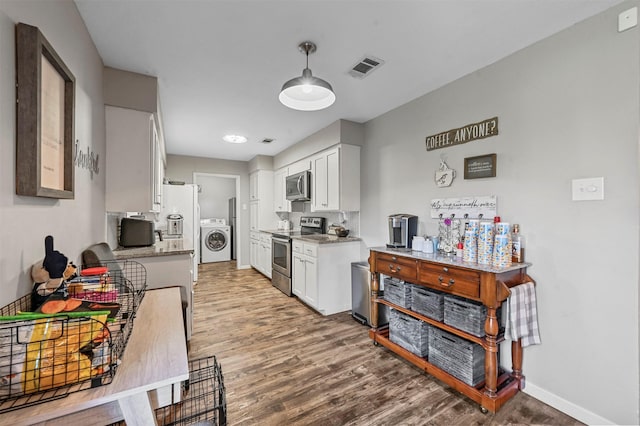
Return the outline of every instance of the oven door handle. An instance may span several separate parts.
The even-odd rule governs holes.
[[[274,236],[272,236],[272,240],[275,241],[288,244],[290,243],[290,240],[285,238],[281,238]]]

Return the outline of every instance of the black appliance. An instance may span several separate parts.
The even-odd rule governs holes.
[[[119,244],[123,247],[136,247],[151,246],[155,244],[155,226],[153,221],[135,218],[122,218],[120,225],[120,233]]]
[[[272,234],[272,285],[279,289],[288,296],[292,296],[292,254],[291,243],[292,237],[304,235],[321,234],[326,234],[326,219],[321,217],[301,217],[300,222],[300,231],[279,231]]]

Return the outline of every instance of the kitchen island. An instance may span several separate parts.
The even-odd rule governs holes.
[[[118,260],[130,260],[140,263],[145,267],[147,276],[146,281],[148,289],[153,289],[177,286],[180,287],[181,297],[184,313],[185,327],[187,342],[191,338],[193,326],[193,264],[194,248],[186,240],[178,239],[166,239],[162,241],[158,241],[152,246],[145,247],[125,248],[120,247],[113,251],[114,257]]]

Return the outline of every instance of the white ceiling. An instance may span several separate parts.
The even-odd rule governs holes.
[[[167,153],[247,161],[259,154],[273,155],[339,119],[365,122],[616,4],[621,0],[340,0],[254,0],[100,0],[74,0],[106,66],[159,77]],[[299,43],[307,40],[315,42],[319,49],[309,57],[309,66],[315,76],[325,79],[333,86],[337,99],[334,105],[322,111],[304,112],[288,109],[279,103],[278,95],[283,82],[302,74],[306,57],[296,49]],[[363,80],[352,78],[347,72],[365,55],[373,55],[387,62]],[[240,145],[226,143],[220,138],[228,133],[245,135],[250,142]],[[268,145],[259,142],[265,138],[274,138],[274,142]]]

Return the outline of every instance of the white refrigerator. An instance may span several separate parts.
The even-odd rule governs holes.
[[[171,214],[180,214],[183,218],[183,234],[182,238],[185,246],[192,246],[194,251],[193,262],[193,279],[197,282],[198,274],[198,266],[200,255],[200,211],[198,201],[198,192],[197,185],[192,184],[176,185],[168,185],[163,185],[162,200],[162,207],[160,215],[160,222],[162,229],[166,229],[167,221],[167,216]]]

